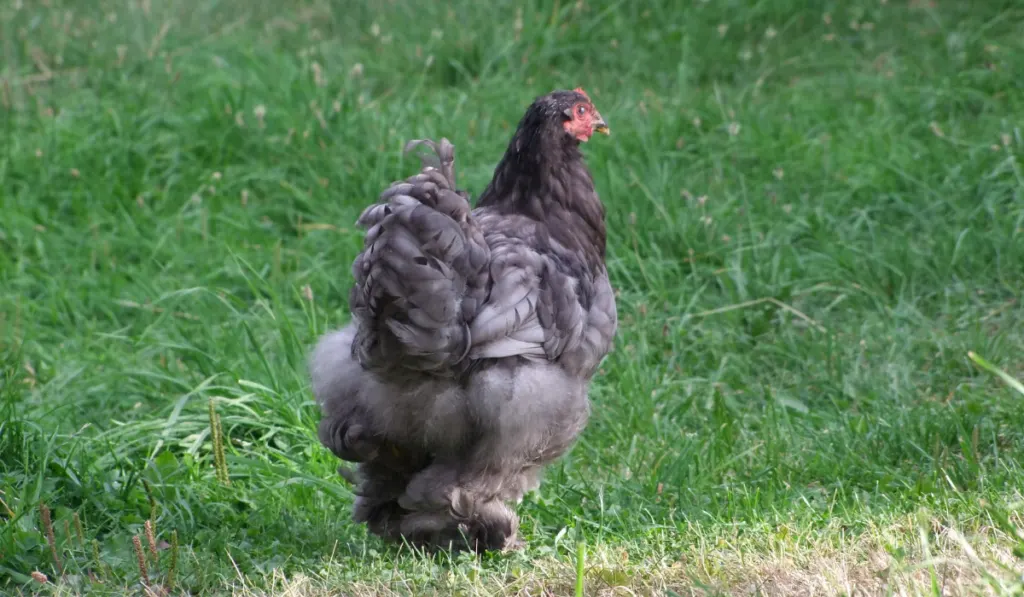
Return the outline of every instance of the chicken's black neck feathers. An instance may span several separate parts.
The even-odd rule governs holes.
[[[495,171],[491,181],[480,197],[477,205],[508,213],[520,214],[545,224],[552,238],[571,250],[580,252],[591,265],[603,264],[606,246],[605,208],[596,193],[591,175],[586,165],[578,142],[564,132],[558,106],[536,102],[525,114]]]

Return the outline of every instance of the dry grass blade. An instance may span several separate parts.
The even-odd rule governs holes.
[[[40,503],[39,507],[40,513],[40,517],[46,539],[58,576],[63,576],[63,566],[57,550],[55,535],[53,528],[50,509],[44,503]]]
[[[781,301],[772,297],[764,297],[691,314],[684,316],[684,320],[705,318],[714,315],[739,310],[747,309],[754,306],[767,303],[772,304],[796,316],[810,325],[818,331],[824,333],[828,331],[824,326],[801,311]]]
[[[148,588],[151,584],[149,579],[148,570],[144,553],[141,542],[137,534],[132,537],[133,546],[139,573],[139,577],[143,585]]]

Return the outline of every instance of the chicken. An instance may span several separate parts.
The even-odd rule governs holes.
[[[363,250],[352,264],[351,323],[320,338],[308,359],[313,391],[322,413],[317,437],[341,460],[358,464],[355,476],[343,466],[338,471],[356,485],[353,518],[378,536],[430,549],[500,550],[517,547],[518,518],[513,506],[540,484],[541,469],[566,453],[587,424],[590,413],[588,387],[602,360],[611,349],[617,328],[616,300],[605,266],[606,236],[605,212],[579,147],[596,132],[608,134],[610,130],[586,93],[579,88],[540,96],[528,108],[474,210],[467,194],[455,187],[454,148],[446,139],[412,141],[405,150],[424,145],[436,153],[418,174],[392,184],[357,220],[366,231]]]

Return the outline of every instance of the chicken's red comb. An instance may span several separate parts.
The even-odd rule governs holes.
[[[588,99],[589,100],[590,99],[588,94],[584,91],[582,87],[578,87],[574,89],[574,91],[582,95]]]

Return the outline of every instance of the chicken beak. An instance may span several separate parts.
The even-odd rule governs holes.
[[[597,113],[593,126],[594,133],[595,132],[601,133],[605,135],[610,135],[610,130],[607,124],[603,118]]]

